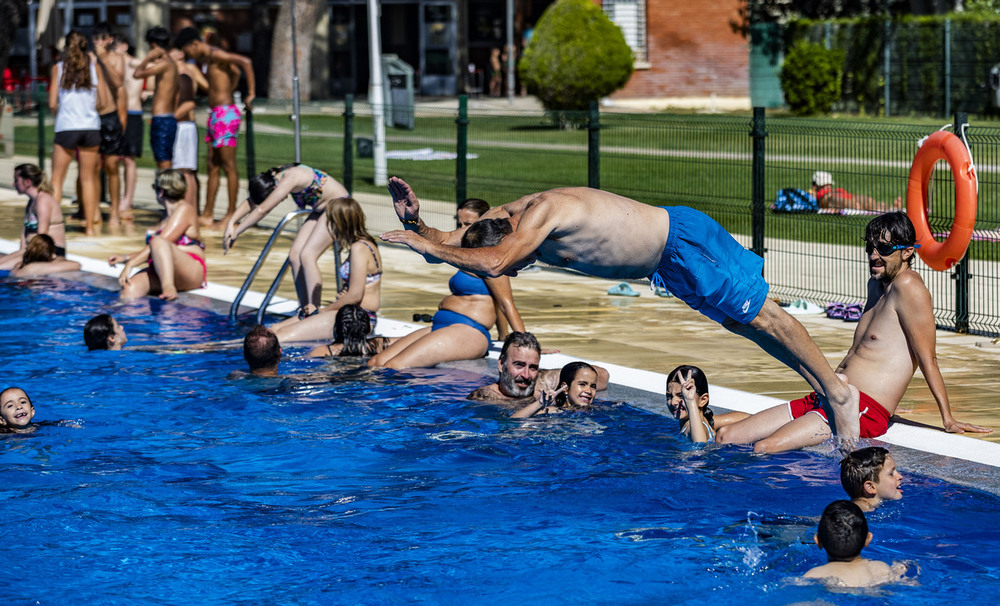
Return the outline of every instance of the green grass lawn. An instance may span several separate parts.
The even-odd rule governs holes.
[[[733,233],[750,233],[752,146],[749,115],[655,114],[607,114],[600,116],[600,187],[655,205],[683,204],[708,211]],[[919,138],[941,127],[941,119],[804,119],[780,116],[767,118],[765,146],[765,202],[769,205],[778,189],[789,186],[808,189],[813,171],[831,171],[839,187],[886,202],[905,195],[909,167]],[[468,152],[477,156],[467,161],[467,194],[497,204],[550,188],[588,185],[588,130],[559,128],[542,113],[497,112],[469,114]],[[339,113],[302,115],[302,161],[343,178],[344,119]],[[437,151],[456,151],[456,116],[454,111],[418,115],[414,130],[387,128],[387,148],[393,151],[430,147]],[[408,180],[424,199],[455,200],[456,162],[450,161],[389,160],[388,173]],[[253,117],[255,168],[259,171],[294,159],[294,139],[287,115],[260,112]],[[995,187],[996,145],[1000,128],[976,127],[969,134],[981,168],[980,215],[985,223],[1000,221]],[[767,236],[837,243],[843,238],[829,228],[828,217],[792,217],[767,213]],[[949,224],[954,202],[950,175],[942,169],[935,176],[932,218],[945,230]],[[374,160],[355,156],[353,189],[366,192],[385,191],[374,185]],[[37,156],[37,126],[23,125],[16,127],[16,152]],[[357,115],[354,120],[355,137],[371,137],[372,122],[370,116]],[[243,136],[237,154],[241,174],[247,173],[247,139]],[[155,166],[149,152],[137,161],[146,169]],[[51,147],[52,131],[46,132],[46,149]],[[205,166],[205,146],[201,146],[200,165]]]

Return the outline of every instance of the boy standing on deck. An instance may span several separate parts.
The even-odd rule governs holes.
[[[884,447],[869,447],[853,451],[841,461],[841,482],[844,489],[853,502],[865,512],[873,511],[886,500],[898,500],[902,498],[900,487],[903,478],[896,466],[894,459]]]
[[[828,563],[811,569],[802,576],[808,579],[821,579],[832,585],[856,588],[869,587],[901,581],[906,567],[898,562],[891,566],[883,562],[865,559],[861,556],[861,552],[872,540],[864,514],[858,506],[849,501],[839,500],[830,504],[824,509],[817,532],[814,536],[816,545],[827,552]]]
[[[170,44],[170,34],[165,28],[159,26],[148,29],[145,38],[151,49],[134,72],[135,79],[143,79],[151,76],[155,77],[155,89],[152,105],[153,115],[150,128],[150,143],[157,169],[162,171],[172,167],[173,152],[177,129],[177,120],[174,114],[176,107],[179,81],[178,76],[178,68],[168,55]]]
[[[124,166],[124,190],[118,207],[111,209],[111,223],[114,224],[118,221],[133,221],[132,208],[137,178],[136,158],[141,158],[145,126],[142,106],[145,81],[134,77],[134,72],[141,62],[129,52],[129,40],[123,36],[115,35],[115,50],[121,52],[124,58],[123,91],[127,113],[124,134],[124,142],[121,161]]]
[[[97,110],[100,116],[101,141],[99,150],[103,157],[103,167],[107,176],[107,186],[109,193],[109,201],[113,208],[120,204],[120,179],[118,167],[120,159],[125,150],[124,125],[127,114],[127,104],[119,104],[119,97],[125,94],[123,89],[125,60],[124,54],[112,52],[115,41],[110,23],[102,22],[95,27],[93,35],[95,54],[99,66],[104,76],[98,87]],[[100,222],[99,215],[96,222]]]
[[[199,221],[204,227],[213,225],[215,200],[219,185],[221,167],[226,172],[229,203],[227,213],[218,224],[224,227],[235,210],[239,184],[236,160],[237,137],[242,117],[240,109],[234,102],[233,92],[238,82],[240,70],[246,76],[248,90],[244,102],[248,112],[255,97],[255,80],[252,62],[249,58],[206,44],[194,28],[184,28],[176,35],[175,46],[183,50],[186,56],[208,64],[207,74],[210,111],[206,141],[209,145],[208,160],[208,177],[205,206]]]

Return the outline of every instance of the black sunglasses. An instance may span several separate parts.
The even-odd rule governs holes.
[[[912,247],[913,248],[920,248],[919,244],[906,245],[902,244],[894,244],[882,242],[873,243],[869,241],[866,241],[865,251],[869,256],[875,249],[881,257],[885,257],[894,253],[895,251]]]

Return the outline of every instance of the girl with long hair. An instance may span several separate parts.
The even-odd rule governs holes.
[[[373,329],[377,319],[376,313],[380,307],[382,263],[377,243],[367,231],[364,212],[356,200],[352,198],[338,198],[327,202],[325,210],[327,224],[325,228],[341,250],[348,250],[347,260],[340,265],[338,272],[345,286],[332,303],[305,317],[292,317],[272,327],[281,343],[312,341],[328,338],[333,328],[338,310],[348,304],[359,304],[370,317]]]
[[[103,75],[96,68],[96,59],[87,49],[87,40],[84,35],[74,30],[67,35],[62,60],[53,66],[50,74],[49,107],[55,116],[55,132],[52,161],[53,165],[53,196],[57,204],[61,203],[63,186],[69,167],[75,152],[78,162],[81,204],[84,212],[85,232],[87,236],[94,236],[101,221],[98,199],[99,195],[98,171],[100,162],[99,147],[101,142],[100,119],[97,109],[97,91]]]

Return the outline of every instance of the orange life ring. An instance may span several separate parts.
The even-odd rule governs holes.
[[[933,269],[940,271],[948,270],[965,255],[973,233],[977,209],[977,187],[975,171],[970,154],[964,143],[955,134],[945,131],[937,131],[928,137],[920,147],[912,163],[908,181],[907,198],[907,213],[916,230],[917,242],[920,246],[917,251],[922,260]],[[927,212],[928,185],[936,162],[943,159],[947,161],[954,176],[956,199],[955,215],[951,230],[946,240],[940,243],[933,237],[928,223]]]

